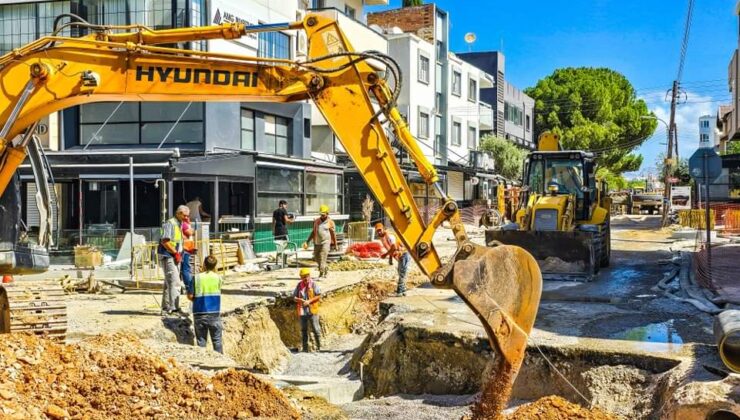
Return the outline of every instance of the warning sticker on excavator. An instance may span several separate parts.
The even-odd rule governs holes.
[[[345,51],[342,44],[340,37],[336,31],[331,30],[324,33],[323,36],[326,47],[329,54],[333,54],[338,53]]]

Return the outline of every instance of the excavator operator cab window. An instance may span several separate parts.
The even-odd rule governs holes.
[[[583,195],[583,168],[580,160],[568,159],[549,159],[546,164],[545,175],[548,185],[557,185],[559,194],[568,194],[575,195],[578,199],[582,199]]]

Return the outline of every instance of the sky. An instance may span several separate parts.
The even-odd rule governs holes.
[[[506,57],[506,79],[521,89],[534,85],[557,68],[586,66],[611,68],[625,75],[641,97],[658,117],[668,121],[670,105],[664,98],[677,74],[688,0],[563,0],[559,1],[437,0],[436,5],[450,14],[452,52],[502,50]],[[676,119],[680,157],[689,157],[698,145],[698,118],[702,115],[715,115],[719,104],[731,102],[727,81],[727,68],[733,52],[738,45],[738,17],[734,14],[735,0],[696,0],[682,80],[685,103],[678,106]],[[666,129],[660,122],[654,136],[635,151],[644,155],[643,167],[634,176],[653,171],[658,154],[665,151]],[[367,6],[369,12],[400,7],[401,0],[390,0],[389,6]],[[464,42],[466,32],[474,32],[477,40],[471,47]]]

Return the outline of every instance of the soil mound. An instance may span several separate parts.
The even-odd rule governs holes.
[[[617,418],[598,409],[587,409],[557,396],[548,396],[526,405],[522,406],[512,413],[505,417],[508,420],[577,420],[614,420]]]
[[[123,334],[96,337],[76,345],[65,345],[31,335],[13,334],[3,336],[0,342],[0,418],[39,418],[45,416],[55,419],[70,418],[104,419],[113,418],[238,418],[261,417],[288,419],[298,419],[299,415],[284,395],[271,385],[246,372],[227,370],[210,378],[200,373],[178,366],[172,358],[166,361],[154,355],[134,336]]]

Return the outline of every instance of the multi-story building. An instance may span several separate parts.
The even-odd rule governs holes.
[[[164,103],[115,102],[82,105],[65,110],[43,122],[48,134],[48,154],[57,184],[59,226],[70,244],[83,242],[82,237],[130,228],[128,158],[134,159],[134,226],[157,231],[163,216],[171,213],[174,207],[199,196],[206,212],[211,213],[211,231],[220,232],[222,216],[251,216],[249,228],[257,230],[257,237],[269,237],[269,217],[279,199],[287,199],[290,211],[298,214],[299,225],[310,220],[321,204],[328,204],[334,213],[343,213],[343,173],[341,165],[312,158],[311,104],[170,102]],[[0,5],[0,50],[6,52],[51,32],[54,17],[62,13],[74,13],[95,24],[141,24],[157,29],[215,24],[237,20],[251,25],[299,20],[312,5],[309,1],[281,0],[215,0],[147,1],[93,0],[36,2],[20,0],[14,3]],[[295,59],[305,53],[306,40],[294,31],[261,33],[227,41],[192,42],[182,46],[194,49],[266,57]],[[346,1],[341,12],[362,14],[362,1]],[[27,182],[24,191],[31,201],[33,185]],[[33,209],[29,206],[25,211],[27,220],[33,220]],[[65,34],[75,36],[83,32],[67,29]],[[25,167],[24,178],[31,172]],[[341,222],[343,215],[334,218]]]
[[[704,115],[699,117],[699,136],[700,146],[710,145],[713,147],[718,147],[719,145],[718,137],[716,133],[716,123],[717,116],[713,115]]]
[[[521,147],[532,150],[535,146],[533,129],[535,101],[507,80],[505,70],[505,57],[503,53],[496,51],[488,51],[486,52],[477,52],[459,53],[460,58],[476,66],[491,75],[495,75],[496,83],[490,87],[483,88],[481,92],[481,100],[491,106],[495,116],[492,130],[484,134],[493,134],[498,137],[507,139]]]
[[[464,201],[483,198],[475,185],[487,186],[489,184],[478,182],[480,177],[492,177],[490,160],[477,156],[480,134],[493,129],[492,108],[487,104],[482,102],[480,94],[482,88],[494,87],[494,80],[492,76],[458,57],[449,51],[449,15],[434,4],[427,4],[422,6],[409,7],[369,14],[367,19],[369,26],[385,33],[388,40],[388,52],[400,65],[404,81],[398,102],[399,109],[408,121],[410,130],[416,137],[429,160],[434,163],[444,181],[447,195],[458,201]],[[440,203],[433,190],[427,186],[410,165],[406,165],[408,182],[420,207],[434,207]]]
[[[719,153],[725,153],[727,149],[727,144],[729,140],[729,132],[730,120],[733,109],[732,110],[732,105],[719,105],[715,123],[717,139],[719,144]]]

